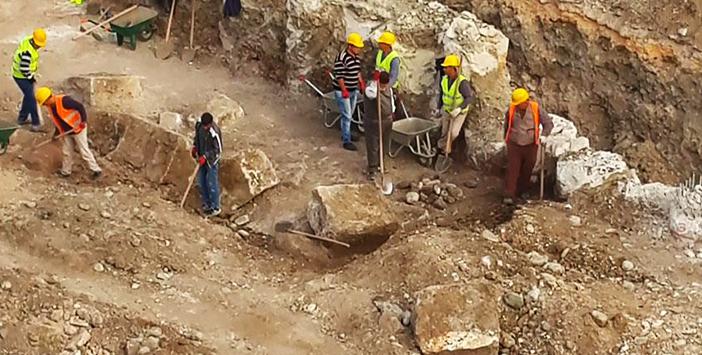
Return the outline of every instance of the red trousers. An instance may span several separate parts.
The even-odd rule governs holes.
[[[530,186],[530,181],[531,175],[537,160],[538,149],[538,145],[534,144],[523,146],[518,145],[509,141],[507,144],[507,168],[505,180],[505,197],[516,198],[521,194],[527,192]]]

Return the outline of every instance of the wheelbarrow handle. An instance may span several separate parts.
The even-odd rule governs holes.
[[[316,86],[303,75],[300,75],[299,79],[304,82],[316,92],[319,96],[324,97],[324,93]]]

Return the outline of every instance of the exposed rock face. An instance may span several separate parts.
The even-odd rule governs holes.
[[[649,0],[632,2],[608,0],[565,1],[487,0],[441,0],[457,9],[470,10],[483,20],[496,26],[511,39],[510,57],[515,84],[528,86],[544,103],[547,109],[571,117],[596,149],[607,149],[622,154],[630,165],[638,168],[644,181],[655,180],[670,184],[679,181],[679,174],[688,175],[699,169],[702,153],[699,136],[702,131],[702,101],[689,99],[699,94],[699,78],[702,73],[702,30],[683,36],[677,31],[698,26],[701,8],[699,2],[679,1],[658,2]]]
[[[164,128],[171,131],[178,132],[182,128],[183,124],[183,118],[181,114],[174,112],[163,112],[159,114],[159,125]]]
[[[415,322],[414,326],[418,344],[424,354],[436,354],[446,355],[450,354],[473,355],[496,355],[499,349],[500,329],[499,319],[500,311],[498,307],[500,295],[496,287],[488,282],[480,280],[474,280],[467,284],[460,284],[433,286],[424,289],[416,295]]]
[[[91,106],[95,109],[114,112],[128,112],[130,108],[130,103],[142,95],[142,79],[138,77],[129,75],[109,74],[98,73],[94,74],[89,74],[68,78],[67,83],[70,88],[78,93],[77,98],[81,99],[83,103]]]
[[[230,207],[232,211],[237,209],[258,195],[280,183],[279,179],[271,161],[268,158],[265,153],[257,149],[250,149],[238,153],[233,157],[225,157],[222,161],[220,172],[222,191],[221,201],[223,206]]]
[[[352,245],[380,245],[399,228],[398,219],[388,201],[383,197],[374,185],[334,185],[332,186],[321,186],[314,189],[308,209],[308,219],[312,228],[317,234],[338,240]]]
[[[223,94],[217,94],[208,102],[207,109],[214,117],[220,128],[225,129],[229,127],[234,123],[245,116],[245,113],[240,104],[236,101]]]
[[[621,156],[612,152],[586,150],[575,154],[564,157],[557,162],[556,181],[556,190],[561,196],[566,197],[576,190],[587,187],[592,188],[602,185],[609,177],[615,174],[627,172],[629,169]]]

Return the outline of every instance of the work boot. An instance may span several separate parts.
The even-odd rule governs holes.
[[[367,178],[368,176],[369,181],[373,182],[377,179],[378,173],[378,171],[376,170],[372,170],[367,173]]]
[[[18,119],[17,124],[18,122],[18,125],[22,126],[30,124],[32,122],[27,118],[23,119]]]
[[[212,217],[219,216],[221,213],[221,209],[218,208],[216,209],[211,210],[209,216]]]
[[[506,197],[503,200],[503,204],[510,206],[514,205],[514,200],[512,198]]]
[[[62,178],[67,178],[71,176],[71,173],[67,173],[62,170],[58,170],[56,173],[56,175]]]
[[[93,173],[92,171],[91,178],[93,180],[95,180],[101,177],[102,173],[102,171],[94,171]]]
[[[356,151],[358,150],[355,144],[348,142],[349,143],[344,143],[343,146],[344,149],[350,151]]]

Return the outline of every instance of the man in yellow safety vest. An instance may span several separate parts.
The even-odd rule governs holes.
[[[390,32],[383,32],[377,41],[379,49],[376,54],[375,67],[377,71],[389,73],[390,81],[388,85],[391,87],[392,97],[391,108],[392,112],[396,112],[397,104],[400,100],[399,91],[400,82],[399,79],[401,62],[399,54],[392,48],[396,41],[396,35]]]
[[[441,82],[441,96],[438,107],[434,112],[434,117],[440,117],[442,126],[442,135],[438,142],[439,154],[443,154],[448,149],[450,153],[450,147],[447,147],[449,133],[451,143],[459,135],[470,109],[470,106],[474,100],[474,95],[469,82],[464,76],[459,73],[461,63],[458,56],[453,54],[447,56],[443,61],[442,66],[446,76],[444,76]]]
[[[34,85],[38,76],[37,72],[38,68],[39,54],[38,50],[46,46],[47,38],[45,31],[40,28],[34,31],[32,36],[24,38],[20,43],[13,56],[12,73],[13,78],[20,89],[24,96],[18,118],[18,124],[22,125],[30,123],[28,119],[31,117],[32,131],[39,132],[41,124],[34,93]]]

